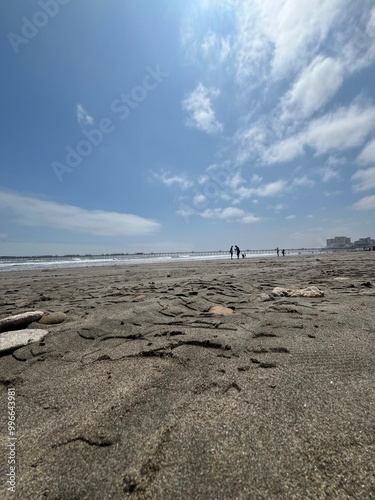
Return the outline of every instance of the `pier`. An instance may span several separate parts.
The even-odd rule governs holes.
[[[177,258],[187,256],[192,257],[197,256],[229,256],[229,250],[218,250],[214,251],[168,252],[159,252],[141,253],[131,254],[134,256],[149,258],[150,257],[168,257]],[[292,254],[315,254],[353,251],[353,249],[343,248],[304,248],[294,249],[285,249],[285,255]],[[276,249],[245,249],[241,250],[241,254],[252,255],[263,255],[276,256]],[[280,250],[280,257],[281,255],[281,249]]]

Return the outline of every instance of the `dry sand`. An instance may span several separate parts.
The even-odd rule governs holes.
[[[45,341],[20,348],[0,358],[1,498],[34,499],[268,499],[375,498],[374,458],[375,326],[375,251],[345,254],[194,262],[1,273],[0,280],[0,317],[28,311],[65,312],[65,322],[49,325],[31,324],[28,328],[49,328]],[[17,461],[16,494],[7,494],[7,425],[6,406],[8,386],[16,389]],[[274,287],[301,288],[314,285],[324,292],[324,297],[281,297],[265,300]],[[234,309],[233,315],[217,315],[206,312],[215,304]]]

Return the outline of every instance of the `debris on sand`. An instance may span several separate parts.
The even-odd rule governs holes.
[[[0,332],[3,332],[20,328],[24,328],[32,322],[40,320],[44,313],[43,311],[32,311],[9,316],[0,320]]]
[[[0,335],[0,353],[9,352],[34,342],[38,342],[48,334],[48,330],[38,329],[22,329],[24,330],[19,330],[4,332]]]
[[[275,287],[272,292],[272,295],[276,297],[323,297],[325,293],[318,288],[314,286],[309,287],[300,289],[290,289],[279,287]]]

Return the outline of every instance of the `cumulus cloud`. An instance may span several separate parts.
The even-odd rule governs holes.
[[[313,121],[310,125],[306,134],[306,140],[307,144],[316,149],[317,153],[321,154],[336,150],[340,150],[357,147],[363,144],[370,132],[374,129],[375,123],[375,107],[363,105],[355,102],[348,107],[342,107],[335,111]]]
[[[304,67],[309,60],[315,55],[326,38],[330,30],[349,0],[332,0],[324,2],[320,0],[311,0],[304,2],[297,0],[255,0],[251,2],[239,1],[237,10],[238,30],[236,39],[237,59],[237,77],[240,82],[257,79],[258,83],[262,81],[269,72],[276,78],[282,78]]]
[[[367,196],[363,198],[354,204],[353,207],[357,210],[370,210],[375,209],[375,195],[370,195],[372,196]]]
[[[273,182],[267,183],[254,188],[255,187],[246,187],[242,186],[236,189],[235,193],[242,199],[250,198],[254,196],[263,197],[272,197],[281,194],[287,190],[287,182],[283,180],[278,180]]]
[[[340,177],[339,173],[335,169],[328,165],[327,166],[317,169],[317,173],[321,178],[322,182],[329,182],[333,180],[339,179]]]
[[[375,106],[372,105],[368,106],[355,102],[348,106],[340,108],[333,112],[327,113],[321,117],[311,121],[305,129],[299,133],[276,143],[264,153],[264,161],[268,163],[278,163],[290,161],[304,154],[304,149],[307,145],[315,150],[317,155],[321,155],[327,153],[337,150],[341,151],[347,149],[361,146],[374,128],[375,124]]]
[[[371,163],[375,163],[375,139],[374,139],[368,143],[364,148],[360,154],[358,158],[359,162],[366,164]]]
[[[187,112],[188,116],[187,121],[187,125],[198,129],[209,134],[215,134],[223,131],[223,124],[218,121],[212,105],[212,100],[219,96],[220,92],[218,89],[205,87],[202,83],[199,83],[197,87],[188,95],[185,98],[182,102],[182,109]]]
[[[325,105],[337,91],[343,83],[344,77],[344,69],[340,61],[319,54],[308,67],[304,69],[291,89],[283,99],[281,105],[283,109],[282,118],[284,120],[297,117],[302,118],[308,117]]]
[[[375,188],[375,166],[366,170],[359,170],[352,176],[352,180],[356,183],[352,188],[356,191],[363,191]]]
[[[165,185],[169,187],[176,186],[183,190],[193,187],[193,182],[189,180],[184,174],[178,175],[172,175],[167,172],[155,173],[154,171],[153,175],[156,179],[160,181]]]
[[[88,113],[80,103],[78,103],[76,107],[76,110],[77,120],[79,124],[88,125],[93,124],[94,120],[94,118],[88,114]]]
[[[315,184],[315,182],[307,177],[308,176],[302,176],[304,177],[299,177],[294,179],[292,183],[292,186],[295,187],[313,187]]]
[[[236,220],[238,222],[249,223],[253,223],[258,221],[261,219],[252,214],[241,209],[236,207],[228,207],[224,208],[207,209],[200,213],[201,217],[209,219],[220,219],[230,221]]]
[[[160,224],[152,220],[130,214],[98,210],[90,210],[75,206],[44,200],[7,191],[0,191],[0,207],[8,215],[9,219],[22,226],[45,227],[83,233],[100,236],[127,236],[149,234],[161,228]]]

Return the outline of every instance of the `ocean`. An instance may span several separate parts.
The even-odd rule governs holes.
[[[73,256],[49,256],[27,257],[0,257],[0,271],[32,270],[41,269],[74,268],[81,267],[141,264],[166,263],[172,262],[202,260],[225,259],[230,259],[229,252],[225,251],[213,251],[211,252],[183,252],[143,254],[97,255]],[[245,250],[246,258],[255,257],[269,257],[276,256],[275,250]],[[327,249],[290,249],[286,251],[286,255],[290,255],[307,254],[327,252]]]

